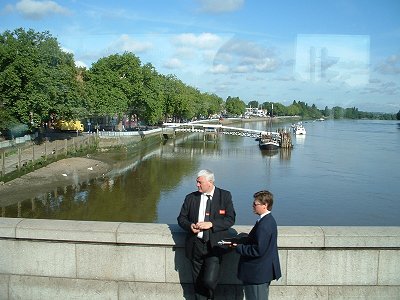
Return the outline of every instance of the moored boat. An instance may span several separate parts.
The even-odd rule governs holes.
[[[306,134],[306,130],[304,126],[303,126],[301,122],[298,123],[293,126],[293,130],[294,134],[299,135],[304,135]]]
[[[281,138],[279,133],[277,132],[272,132],[272,127],[273,107],[273,103],[271,106],[271,112],[269,120],[269,132],[263,132],[260,134],[259,141],[259,148],[262,150],[276,150],[280,148],[281,144]]]
[[[262,150],[276,150],[280,148],[280,141],[279,134],[277,133],[264,133],[266,134],[261,134],[259,140],[259,148]]]

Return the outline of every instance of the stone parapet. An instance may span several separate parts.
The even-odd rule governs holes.
[[[192,299],[193,291],[191,281],[190,262],[184,257],[184,243],[185,233],[175,224],[161,224],[28,219],[16,218],[0,218],[0,299]],[[272,283],[270,291],[270,299],[400,299],[400,227],[381,227],[279,226],[278,244],[283,276],[280,280]],[[225,256],[216,299],[243,299],[243,294],[240,281],[236,277],[238,254],[231,252]],[[237,226],[232,229],[237,232],[248,232],[252,226]]]

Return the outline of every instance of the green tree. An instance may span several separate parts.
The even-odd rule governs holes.
[[[170,119],[174,122],[178,122],[190,119],[194,116],[194,113],[190,107],[189,102],[189,97],[186,96],[187,88],[183,82],[182,82],[173,75],[166,76],[161,76],[161,86],[164,91],[164,103],[163,107],[164,111],[164,119]]]
[[[106,116],[112,116],[116,115],[120,118],[129,110],[141,117],[144,117],[146,113],[143,104],[142,96],[146,94],[143,88],[143,76],[140,59],[131,53],[125,53],[121,55],[116,54],[103,58],[99,59],[85,75],[84,79],[87,93],[90,105],[90,113],[95,115]]]
[[[290,104],[292,105],[288,106],[287,111],[287,115],[292,116],[299,116],[301,112],[301,110],[298,106],[297,104]]]
[[[141,91],[140,99],[135,105],[142,108],[142,113],[139,114],[146,123],[152,125],[156,124],[163,119],[164,103],[165,98],[162,91],[161,86],[161,79],[155,69],[152,65],[148,63],[142,67],[142,71],[143,87]]]
[[[256,101],[252,100],[254,101],[250,101],[247,106],[247,107],[252,108],[258,108],[259,104],[259,103],[260,102]]]
[[[80,96],[79,86],[77,80],[77,72],[72,55],[62,51],[56,39],[48,32],[38,33],[32,30],[26,31],[20,28],[12,32],[6,31],[0,35],[0,104],[7,110],[2,114],[7,116],[5,122],[16,122],[27,124],[32,128],[40,126],[42,122],[47,120],[52,112],[73,119],[78,113],[77,108],[85,105]]]
[[[346,108],[344,111],[344,118],[351,119],[358,119],[359,116],[358,109],[354,107],[350,108]]]
[[[323,112],[323,115],[326,117],[330,117],[332,112],[328,107],[329,106],[325,106],[325,108]]]
[[[216,114],[220,114],[223,109],[223,99],[215,94],[210,94],[206,93],[205,95],[204,93],[205,99],[206,103],[207,101],[208,107],[208,115]]]
[[[344,109],[341,107],[336,106],[332,108],[333,114],[334,119],[339,119],[344,118]]]
[[[229,96],[226,101],[225,108],[228,114],[236,115],[240,115],[244,114],[246,108],[246,104],[238,97],[231,97]]]
[[[287,110],[286,106],[280,103],[274,103],[274,109],[273,111],[274,115],[279,116],[283,116],[287,115]]]

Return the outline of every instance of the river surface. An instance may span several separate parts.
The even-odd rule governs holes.
[[[395,121],[360,120],[356,121],[345,120],[341,121],[304,122],[307,133],[304,137],[292,135],[293,149],[289,150],[281,149],[273,153],[260,151],[254,138],[223,135],[214,140],[209,136],[205,142],[202,133],[188,134],[147,149],[135,155],[124,152],[114,155],[119,162],[110,176],[60,189],[55,189],[47,193],[5,208],[5,217],[13,217],[85,220],[143,222],[154,223],[175,223],[185,195],[196,189],[195,181],[198,170],[205,168],[214,170],[217,186],[231,191],[237,216],[236,224],[253,225],[256,219],[251,206],[254,192],[264,189],[271,191],[274,195],[273,214],[279,226],[289,225],[386,226],[400,226],[400,123]],[[233,125],[252,129],[267,130],[267,122],[262,121]],[[290,123],[280,123],[273,126],[290,129]]]

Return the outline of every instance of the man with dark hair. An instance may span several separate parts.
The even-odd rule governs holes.
[[[195,295],[196,299],[213,299],[218,280],[222,256],[226,250],[219,247],[217,242],[223,239],[229,237],[229,228],[235,223],[235,212],[230,192],[219,188],[214,185],[214,174],[208,170],[201,170],[197,175],[196,184],[198,191],[190,193],[186,196],[179,215],[177,219],[178,223],[187,233],[185,248],[186,257],[190,259],[192,264],[192,273],[195,290]]]
[[[236,252],[241,255],[238,268],[238,278],[243,282],[244,288],[244,292],[246,300],[268,300],[269,287],[271,280],[277,280],[281,277],[281,273],[277,243],[277,225],[275,220],[271,213],[273,202],[273,195],[268,191],[259,191],[254,194],[253,209],[254,213],[259,216],[257,222],[250,232],[246,241],[242,244],[232,244],[236,248]]]

